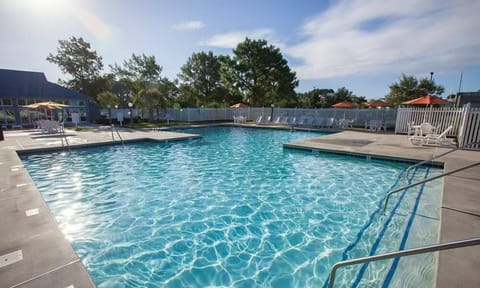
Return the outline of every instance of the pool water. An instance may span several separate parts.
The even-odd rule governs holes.
[[[410,232],[406,246],[437,243],[439,193],[424,192],[423,201],[416,201],[423,191],[438,190],[438,184],[430,189],[413,191],[393,197],[386,216],[378,212],[382,200],[391,187],[402,185],[401,172],[409,164],[322,153],[315,153],[282,148],[282,143],[323,135],[312,132],[226,127],[211,127],[182,131],[204,135],[201,139],[163,143],[150,141],[120,146],[107,146],[55,153],[22,155],[22,160],[66,236],[86,267],[98,287],[319,287],[325,285],[332,265],[341,260],[372,254],[399,250],[404,236]],[[434,256],[412,264],[400,263],[395,266],[411,266],[418,273],[392,271],[389,281],[385,280],[393,261],[361,267],[350,267],[337,276],[336,287],[363,285],[380,286],[384,283],[403,283],[406,273],[412,283],[432,285],[434,276]],[[418,168],[410,182],[441,172],[433,168]],[[421,234],[411,232],[417,226]],[[415,216],[413,224],[407,220]]]

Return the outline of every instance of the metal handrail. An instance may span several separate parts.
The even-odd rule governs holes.
[[[368,262],[376,261],[381,260],[399,257],[440,251],[445,250],[465,247],[469,246],[480,245],[480,237],[475,238],[461,240],[443,243],[428,246],[420,247],[404,250],[382,254],[364,257],[343,261],[337,262],[332,268],[330,274],[328,285],[329,288],[333,287],[335,279],[335,275],[338,268],[345,266]]]
[[[120,134],[118,129],[117,128],[114,124],[111,124],[112,132],[112,140],[115,140],[114,137],[113,131],[114,129],[119,138],[123,146],[124,146],[124,141]]]
[[[441,178],[448,175],[471,168],[475,166],[480,165],[480,162],[475,162],[477,163],[470,164],[460,168],[431,177],[417,182],[409,185],[403,186],[397,189],[390,191],[387,195],[385,200],[383,209],[382,213],[384,213],[387,207],[389,199],[390,198],[392,194],[411,188],[424,183],[429,182],[436,179]]]
[[[465,147],[471,146],[472,145],[476,145],[480,144],[480,142],[472,142],[474,143],[470,143],[461,147],[457,147],[450,150],[441,154],[422,161],[410,166],[405,170],[404,179],[408,179],[408,175],[411,170],[412,169],[416,167],[432,161],[459,150],[461,150]]]
[[[65,130],[63,123],[59,126],[60,128],[60,133],[62,137],[61,138],[62,147],[64,147],[64,139],[66,144],[66,145],[69,151],[70,151],[70,146],[66,135]]]

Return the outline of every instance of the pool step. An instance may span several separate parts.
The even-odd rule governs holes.
[[[394,234],[393,238],[399,241],[393,251],[402,250],[436,243],[439,223],[438,212],[434,216],[435,212],[425,215],[426,210],[422,209],[427,205],[431,205],[432,200],[431,198],[436,196],[438,207],[440,206],[438,190],[434,189],[425,189],[426,185],[421,185],[407,191],[404,196],[400,201],[396,210],[391,212],[391,221],[388,225],[388,234]],[[423,254],[413,256],[368,263],[364,264],[357,275],[351,287],[362,287],[366,286],[373,287],[429,287],[433,286],[434,280],[434,265],[436,260],[434,254]],[[371,251],[370,255],[376,255],[389,252],[392,252],[391,243],[386,243],[387,239],[380,239],[377,249]],[[413,181],[415,182],[428,177],[429,172],[429,168],[424,168]]]
[[[428,231],[429,238],[435,238],[435,243],[439,219],[438,214],[426,215],[418,215],[417,211],[424,211],[425,205],[431,205],[431,195],[427,201],[421,201],[424,190],[422,185],[405,191],[396,196],[391,203],[394,204],[387,214],[383,215],[378,211],[373,212],[371,217],[359,234],[357,240],[347,247],[343,253],[343,260],[356,258],[371,255],[392,252],[392,239],[397,242],[394,249],[414,247],[409,243],[431,244],[420,239],[425,235],[416,230],[422,231],[422,223],[428,222],[428,227],[433,228]],[[417,266],[420,271],[415,271],[414,281],[421,286],[433,280],[432,273],[429,269],[435,265],[430,265],[435,259],[431,259],[432,255],[418,255],[413,257],[420,260],[415,262],[409,261],[406,256],[402,261],[394,260],[388,260],[361,265],[353,265],[342,268],[337,277],[338,281],[349,287],[388,287],[394,283],[392,287],[399,284],[404,285],[404,281],[413,277],[405,277],[404,271],[412,271],[403,267],[409,268]],[[415,182],[428,176],[428,168],[418,168],[409,178],[409,183]],[[425,262],[427,265],[412,265]],[[429,279],[425,282],[425,273]],[[436,221],[433,226],[431,221]],[[410,229],[415,232],[409,233]],[[399,183],[395,183],[392,188]]]

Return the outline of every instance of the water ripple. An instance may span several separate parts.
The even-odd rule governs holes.
[[[219,128],[194,131],[204,133],[203,139],[182,142],[160,143],[148,142],[129,145],[76,150],[67,155],[56,153],[24,156],[24,163],[67,237],[89,271],[98,287],[205,287],[210,286],[233,287],[320,287],[333,264],[341,259],[343,250],[350,244],[402,169],[404,164],[325,154],[318,154],[282,149],[282,143],[317,135],[311,133],[244,129]],[[360,255],[369,249],[381,227],[381,221],[367,232],[365,238],[350,255]],[[398,233],[393,232],[385,237],[393,243],[387,247],[395,247],[399,237]],[[418,278],[430,273],[427,268],[418,268]],[[392,221],[392,228],[401,231],[403,223]]]

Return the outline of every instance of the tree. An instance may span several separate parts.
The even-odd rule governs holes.
[[[138,93],[134,99],[136,106],[142,110],[147,110],[149,113],[149,115],[153,115],[153,110],[157,108],[157,119],[158,117],[158,107],[162,105],[164,100],[162,95],[157,88],[151,88],[149,89],[143,89]],[[150,120],[153,120],[153,117],[151,117]]]
[[[314,88],[314,89],[304,93],[297,93],[298,103],[302,108],[326,108],[328,104],[327,103],[327,99],[336,92],[332,89],[324,89]]]
[[[395,106],[399,106],[402,102],[406,101],[430,94],[434,94],[441,95],[444,91],[444,87],[440,85],[436,85],[433,79],[431,80],[427,78],[422,78],[419,80],[413,76],[408,76],[403,74],[398,83],[393,83],[390,87],[390,92],[385,96],[385,100]]]
[[[73,78],[69,80],[63,80],[59,79],[59,82],[77,91],[85,94],[94,96],[103,89],[102,85],[104,84],[100,76],[100,73],[103,67],[102,57],[98,56],[96,51],[91,50],[91,45],[82,38],[71,37],[69,40],[60,40],[56,55],[50,53],[46,59],[49,62],[57,64],[63,73],[68,74]]]
[[[332,105],[339,102],[343,101],[347,101],[351,102],[352,101],[352,97],[354,96],[352,91],[350,91],[345,87],[341,87],[340,89],[339,87],[335,93],[335,103],[332,103]]]
[[[113,93],[109,91],[105,91],[100,93],[97,95],[97,100],[101,107],[107,107],[109,111],[109,119],[111,119],[111,108],[119,104],[119,100],[118,96]]]
[[[233,51],[234,55],[231,61],[226,62],[227,66],[223,69],[222,78],[233,91],[233,94],[237,93],[242,95],[244,101],[249,103],[253,106],[269,106],[273,103],[277,103],[281,106],[294,106],[296,103],[296,94],[294,90],[298,85],[295,73],[290,70],[288,63],[283,57],[279,49],[267,44],[266,40],[253,40],[246,38],[243,42],[239,43]]]
[[[133,53],[130,59],[123,61],[123,67],[115,63],[114,65],[109,65],[112,71],[118,78],[123,79],[128,79],[133,82],[137,82],[146,83],[154,81],[158,81],[163,68],[159,65],[156,62],[155,56],[137,55]]]
[[[159,120],[160,118],[160,109],[165,109],[172,104],[174,98],[178,92],[175,83],[171,81],[166,78],[162,78],[161,80],[155,83],[153,88],[144,89],[139,92],[137,96],[134,100],[135,104],[140,108],[144,110],[148,110],[149,114],[153,116],[153,110],[157,111],[156,112],[156,119]],[[153,120],[153,117],[150,119]]]
[[[163,69],[159,64],[157,64],[154,56],[147,56],[143,54],[140,55],[132,54],[131,58],[123,61],[123,65],[121,66],[115,63],[114,65],[110,65],[112,72],[116,79],[116,91],[121,94],[122,102],[126,103],[133,102],[140,107],[142,107],[143,103],[148,103],[149,99],[142,100],[141,97],[149,97],[149,94],[144,91],[157,88],[162,79],[160,75]]]
[[[190,102],[196,106],[207,105],[212,102],[226,102],[227,89],[222,85],[221,78],[221,69],[222,63],[219,57],[215,56],[210,50],[208,53],[204,52],[194,53],[181,68],[181,73],[177,75],[181,81],[180,89],[185,98],[190,99]]]

